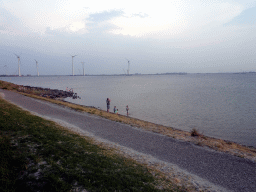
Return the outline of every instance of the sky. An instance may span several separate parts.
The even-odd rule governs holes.
[[[0,74],[18,75],[18,60],[16,55],[20,55],[20,70],[22,75],[37,75],[36,61],[38,61],[38,67],[40,75],[72,75],[72,55],[78,55],[73,58],[74,74],[80,76],[83,72],[83,61],[85,74],[122,74],[127,73],[129,59],[130,63],[130,74],[138,73],[145,74],[182,72],[193,73],[212,73],[256,71],[256,1],[250,0],[164,0],[152,1],[138,0],[122,1],[110,0],[106,1],[62,0],[0,0]]]

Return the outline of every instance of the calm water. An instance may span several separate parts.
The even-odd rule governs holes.
[[[2,80],[22,85],[38,86],[48,88],[52,88],[65,90],[67,87],[72,88],[82,98],[77,100],[67,99],[68,101],[83,105],[99,107],[106,110],[106,97],[111,98],[111,112],[115,104],[120,114],[125,114],[125,106],[129,104],[130,112],[130,116],[141,119],[187,131],[196,128],[208,136],[234,141],[243,144],[256,147],[256,74],[190,74],[186,75],[169,75],[121,76],[76,76],[78,77],[66,76],[36,77],[11,77],[0,78]]]

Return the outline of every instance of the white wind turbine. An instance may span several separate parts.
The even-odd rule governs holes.
[[[6,71],[6,77],[7,75],[7,70],[8,66],[6,65],[4,65],[4,67]]]
[[[129,75],[130,67],[130,62],[127,58],[126,60],[128,61],[128,64],[127,75]]]
[[[84,67],[84,62],[81,62],[83,66],[83,76],[85,76]]]
[[[78,67],[79,75],[83,75],[82,74],[79,68]]]
[[[14,53],[14,56],[15,54],[18,60],[18,75],[21,76],[20,71],[20,56]]]
[[[35,60],[36,62],[37,72],[37,76],[39,76],[38,66],[38,62],[39,61]]]
[[[72,60],[72,74],[74,77],[74,71],[73,58],[76,56],[78,55],[76,55],[72,56],[71,54]]]

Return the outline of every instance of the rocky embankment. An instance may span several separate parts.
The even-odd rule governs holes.
[[[78,93],[74,93],[73,90],[65,91],[56,89],[44,88],[39,87],[25,86],[20,85],[17,91],[27,93],[38,95],[44,97],[55,99],[65,98],[70,97],[74,99],[75,99],[81,98],[76,94]]]

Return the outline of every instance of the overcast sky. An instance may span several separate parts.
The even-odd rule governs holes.
[[[74,59],[75,74],[82,74],[83,69],[81,61],[85,63],[85,74],[122,74],[129,68],[126,58],[130,60],[130,73],[161,73],[172,72],[205,73],[228,72],[256,71],[256,0],[158,0],[153,2],[146,0],[113,1],[62,0],[0,0],[0,74],[18,74],[18,61],[14,53],[20,55],[22,75],[36,75],[36,60],[38,61],[40,75],[72,75],[72,60],[71,55],[77,55]]]

